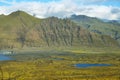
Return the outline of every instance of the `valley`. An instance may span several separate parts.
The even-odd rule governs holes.
[[[33,51],[29,51],[21,50],[17,52],[17,53],[13,55],[8,55],[11,57],[15,59],[15,60],[0,62],[0,76],[1,74],[2,75],[0,78],[2,80],[3,77],[3,80],[34,80],[59,80],[57,79],[64,80],[87,80],[85,79],[94,80],[99,80],[103,79],[108,80],[112,79],[113,80],[119,80],[120,78],[119,74],[120,74],[119,69],[120,71],[120,57],[119,50],[114,52],[115,53],[111,53],[107,51],[104,50],[104,49],[100,51],[104,53],[94,53],[94,51],[90,53],[87,52],[88,49],[93,50],[89,48],[88,47],[86,51],[85,47],[86,53],[81,53],[81,51],[77,51],[77,53],[73,53],[71,49],[67,50],[67,51],[63,49],[63,50],[42,50],[44,49]],[[80,63],[97,64],[110,64],[110,66],[100,66],[96,67],[78,68],[73,65]],[[2,70],[2,74],[1,73],[1,69]]]
[[[8,15],[0,15],[0,49],[1,53],[0,58],[0,80],[120,80],[120,38],[119,40],[120,27],[118,22],[114,23],[115,22],[104,22],[101,20],[93,17],[89,17],[82,15],[74,15],[68,18],[49,17],[47,18],[40,19],[27,13],[23,11],[18,10],[18,11],[12,13]],[[85,67],[86,65],[88,66],[89,65],[91,67]],[[76,66],[78,63],[78,67]],[[81,66],[82,63],[82,68]]]

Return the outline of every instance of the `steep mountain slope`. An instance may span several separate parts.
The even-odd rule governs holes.
[[[88,30],[99,34],[106,35],[110,36],[116,40],[119,41],[120,44],[120,23],[115,21],[109,21],[105,22],[99,19],[93,17],[89,17],[84,15],[73,15],[69,18],[72,20],[79,25],[80,25],[84,28]]]
[[[75,23],[68,19],[59,19],[55,17],[52,17],[44,19],[39,19],[26,13],[21,11],[16,11],[18,12],[11,13],[11,14],[7,16],[1,15],[0,18],[0,49],[5,48],[12,48],[25,47],[23,46],[30,47],[39,47],[50,46],[48,47],[55,46],[118,46],[118,44],[115,40],[108,36],[103,35],[92,32],[87,31],[89,30],[84,29],[77,25]]]
[[[19,46],[20,45],[17,40],[18,35],[17,35],[20,30],[21,30],[22,33],[24,31],[20,29],[22,28],[29,29],[35,26],[36,23],[40,23],[40,19],[38,19],[30,15],[29,15],[22,11],[16,11],[18,12],[14,12],[7,16],[3,15],[0,16],[0,43],[1,47],[10,47],[11,45],[12,48],[12,45],[17,46]],[[8,46],[9,44],[10,46]]]
[[[20,27],[22,26],[27,27],[32,27],[36,24],[34,23],[39,23],[40,21],[40,19],[34,18],[33,17],[29,15],[24,12],[20,11],[16,11],[18,12],[13,12],[13,13],[7,16],[4,16],[0,17],[0,29],[1,31],[0,32],[5,35],[5,34],[9,34],[9,35],[14,33],[14,31],[15,31]]]

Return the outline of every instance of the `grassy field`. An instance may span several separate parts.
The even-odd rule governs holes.
[[[47,50],[49,51],[43,50],[25,51],[26,50],[20,51],[16,51],[16,54],[12,55],[8,55],[11,57],[15,59],[16,60],[10,61],[6,61],[0,62],[0,80],[120,80],[120,54],[118,49],[112,49],[112,51],[109,50],[111,49],[97,49],[93,48],[89,49],[82,48],[82,49],[69,48],[65,50],[64,49],[54,50]],[[81,68],[77,68],[73,65],[78,63],[102,63],[111,64],[111,66],[101,67],[97,67]]]

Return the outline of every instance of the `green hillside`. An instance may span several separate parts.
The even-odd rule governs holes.
[[[80,24],[79,26],[75,23],[68,19],[60,19],[55,17],[51,17],[44,19],[39,19],[24,12],[20,11],[16,11],[7,16],[1,15],[0,16],[0,49],[5,48],[12,48],[29,47],[43,47],[48,46],[46,47],[57,46],[99,46],[118,46],[118,45],[117,41],[113,39],[109,36],[101,34],[96,33],[95,31],[91,32],[81,27],[82,26],[85,24]],[[109,30],[104,30],[106,34]],[[102,25],[101,23],[100,25]],[[97,24],[97,21],[96,22]]]
[[[106,35],[110,36],[116,40],[120,43],[120,23],[115,21],[105,22],[97,18],[85,16],[86,15],[72,15],[70,18],[70,19],[82,27],[88,30],[102,35]]]

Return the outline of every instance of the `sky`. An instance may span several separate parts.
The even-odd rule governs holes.
[[[19,10],[24,11],[32,15],[36,15],[36,17],[40,18],[44,18],[52,16],[58,17],[62,18],[69,17],[74,14],[79,15],[84,15],[92,17],[96,17],[101,19],[116,20],[120,20],[120,0],[0,0],[0,14],[3,14],[8,15],[13,12]]]

